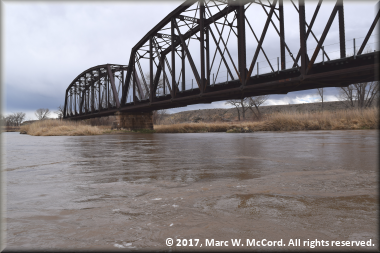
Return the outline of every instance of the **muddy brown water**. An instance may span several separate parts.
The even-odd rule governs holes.
[[[7,232],[6,236],[7,250],[32,249],[145,250],[282,250],[286,251],[305,250],[378,250],[378,131],[374,130],[345,131],[260,132],[237,134],[215,133],[183,134],[134,134],[68,137],[36,137],[14,133],[3,133],[6,156],[5,166],[7,181]],[[332,241],[363,241],[371,246],[331,246]],[[230,239],[241,239],[241,246],[233,246]],[[167,246],[167,237],[175,240],[172,247]],[[316,240],[325,246],[310,247]],[[283,245],[269,245],[282,240]]]

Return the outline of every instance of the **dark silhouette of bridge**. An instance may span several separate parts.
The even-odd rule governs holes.
[[[83,72],[75,78],[66,90],[64,109],[64,119],[84,119],[107,116],[121,113],[148,116],[154,110],[187,106],[187,105],[269,94],[285,94],[289,92],[326,87],[341,87],[356,83],[379,80],[377,75],[379,52],[365,50],[368,42],[379,19],[379,11],[368,30],[363,32],[363,41],[358,47],[354,44],[349,56],[346,47],[343,0],[337,0],[326,23],[321,36],[317,38],[312,29],[323,0],[318,2],[310,23],[305,20],[305,0],[299,0],[298,6],[292,3],[299,16],[296,27],[299,32],[300,47],[298,52],[291,52],[285,38],[283,0],[274,0],[264,4],[261,0],[253,1],[212,0],[208,1],[199,1],[186,1],[170,13],[141,39],[132,49],[128,65],[106,64],[93,67]],[[323,46],[336,15],[339,22],[339,35],[337,39],[339,47],[339,55],[334,58]],[[253,16],[245,14],[254,5],[259,5],[267,17],[259,38],[251,26]],[[266,45],[278,43],[279,58],[270,60],[265,51]],[[269,26],[273,28],[278,35],[279,41],[265,40]],[[261,73],[258,57],[264,57],[269,71]],[[247,57],[247,40],[249,45],[254,42],[256,46],[253,57]],[[315,41],[316,47],[308,51],[306,43],[307,39]],[[292,63],[287,65],[286,58]]]

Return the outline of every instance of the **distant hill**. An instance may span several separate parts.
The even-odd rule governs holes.
[[[229,121],[237,121],[238,117],[237,108],[232,108],[230,109],[209,109],[186,111],[181,112],[167,115],[161,120],[160,124],[168,124],[181,123],[200,122]],[[261,106],[260,110],[263,115],[278,112],[312,112],[321,111],[323,105],[319,102],[315,103],[309,103],[297,104],[281,105]],[[350,109],[344,102],[340,101],[334,101],[332,102],[324,102],[324,111],[330,111]],[[253,120],[253,114],[250,110],[246,110],[246,120]],[[241,119],[242,121],[242,114]]]

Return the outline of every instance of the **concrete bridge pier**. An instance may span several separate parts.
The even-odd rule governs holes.
[[[153,130],[153,112],[116,112],[115,115],[116,120],[113,123],[112,129],[113,128],[122,129],[134,130],[147,129]]]

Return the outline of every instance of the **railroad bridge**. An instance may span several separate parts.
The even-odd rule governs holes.
[[[298,17],[297,29],[300,43],[298,51],[292,51],[286,41],[284,10],[283,0],[263,1],[204,0],[194,1],[187,0],[168,15],[151,30],[132,48],[128,65],[108,64],[96,66],[84,71],[73,80],[66,91],[64,110],[64,118],[78,120],[116,115],[118,127],[131,129],[152,128],[152,111],[223,100],[270,94],[285,94],[289,92],[326,87],[341,87],[356,83],[380,80],[377,74],[379,52],[374,50],[369,51],[366,47],[375,27],[379,20],[379,10],[375,16],[372,23],[364,33],[362,39],[356,43],[355,39],[347,41],[345,37],[344,10],[343,0],[337,0],[319,38],[313,32],[313,26],[322,4],[321,0],[317,4],[310,22],[305,22],[305,0],[299,0],[297,5],[291,0]],[[336,37],[338,53],[331,53],[324,44],[334,19],[339,21],[339,33]],[[267,16],[257,30],[262,32],[258,37],[253,28],[255,10],[251,11],[254,5]],[[265,48],[272,47],[277,43],[278,57],[269,58]],[[269,39],[265,40],[269,26],[278,36],[278,40]],[[307,40],[312,40],[316,46],[307,50]],[[259,57],[266,60],[259,62]],[[345,51],[350,47],[350,52]]]

